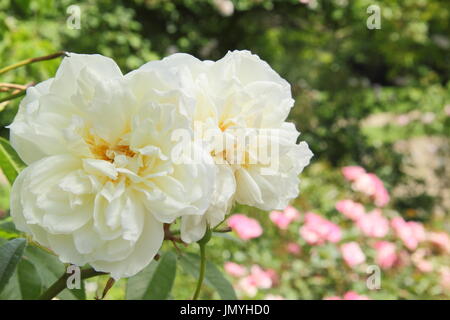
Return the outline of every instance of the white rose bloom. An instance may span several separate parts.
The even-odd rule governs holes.
[[[191,146],[197,154],[202,154],[201,161],[173,161],[172,152],[177,144],[170,138],[173,130],[181,128],[190,131],[190,122],[179,110],[189,110],[191,102],[182,91],[166,87],[164,70],[154,70],[146,83],[146,90],[135,84],[139,80],[134,73],[124,76],[112,60],[103,56],[70,54],[61,64],[55,77],[28,89],[14,121],[11,125],[11,143],[28,166],[18,177],[13,186],[11,202],[11,214],[18,228],[31,234],[34,240],[54,251],[63,262],[81,265],[88,263],[97,270],[110,273],[115,279],[131,276],[143,269],[153,258],[160,248],[164,238],[163,223],[170,223],[180,215],[202,215],[210,205],[212,191],[210,185],[214,181],[216,169],[209,154],[193,142]]]
[[[283,209],[287,206],[289,201],[299,194],[299,175],[308,164],[313,154],[305,142],[296,143],[299,133],[293,124],[285,121],[294,103],[289,83],[283,79],[264,61],[247,51],[232,51],[217,62],[199,60],[187,54],[175,54],[160,61],[149,62],[140,68],[138,72],[164,69],[172,72],[172,76],[195,101],[195,107],[184,108],[181,112],[189,115],[194,124],[195,131],[200,132],[200,138],[208,142],[208,148],[220,168],[217,175],[212,204],[204,216],[186,216],[182,218],[181,236],[184,241],[189,242],[198,240],[203,236],[207,225],[214,227],[224,219],[234,201],[266,210]],[[215,135],[216,139],[210,139],[212,131]]]

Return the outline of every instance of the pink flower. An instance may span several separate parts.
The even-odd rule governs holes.
[[[343,298],[342,298],[338,296],[330,296],[323,299],[325,300],[369,300],[371,299],[366,296],[357,294],[356,292],[352,291],[348,291],[348,292],[344,294]]]
[[[366,173],[365,169],[359,166],[347,166],[342,168],[342,172],[346,180],[353,181],[355,180],[360,176]]]
[[[353,190],[363,193],[369,196],[374,196],[375,194],[375,186],[373,178],[372,180],[372,175],[368,173],[364,173],[354,180],[352,186]]]
[[[396,265],[400,267],[405,267],[411,264],[411,257],[410,253],[407,250],[401,249],[397,256],[397,260]]]
[[[441,286],[445,289],[450,291],[450,267],[442,267],[440,270],[440,278],[441,276],[440,282]]]
[[[299,230],[300,234],[309,244],[314,245],[322,244],[328,241],[334,243],[340,241],[342,235],[339,226],[324,218],[314,213],[307,213],[305,216],[305,223]]]
[[[371,299],[366,296],[357,294],[356,292],[352,291],[347,291],[349,292],[345,293],[343,299],[346,300],[369,300]]]
[[[394,266],[394,265],[397,260],[396,248],[395,244],[387,241],[377,241],[374,246],[376,250],[376,262],[380,267],[384,269],[388,269]]]
[[[430,232],[428,235],[428,240],[434,245],[444,252],[450,254],[450,239],[449,235],[445,232]]]
[[[259,265],[253,265],[250,270],[250,274],[245,277],[240,279],[237,285],[237,289],[241,291],[245,294],[250,297],[254,297],[259,289],[267,289],[272,287],[273,282],[272,278],[274,277],[272,270],[263,270]]]
[[[355,242],[348,242],[350,243],[346,243],[341,246],[341,250],[343,257],[344,260],[349,267],[353,267],[362,263],[365,262],[366,258],[359,245]]]
[[[298,219],[300,217],[300,213],[297,209],[292,206],[287,206],[284,210],[284,214],[292,220],[292,221]]]
[[[230,275],[234,277],[243,277],[247,272],[246,268],[240,265],[233,262],[226,262],[224,266],[225,271]]]
[[[228,224],[237,234],[240,238],[246,240],[258,237],[262,234],[263,231],[258,221],[254,219],[248,217],[242,214],[235,214],[228,219]]]
[[[286,245],[286,247],[287,251],[292,254],[296,255],[300,254],[301,250],[301,246],[294,242],[291,242]]]
[[[361,192],[373,198],[375,205],[382,207],[386,205],[389,202],[390,198],[389,194],[384,186],[383,182],[373,173],[364,173],[357,175],[358,176],[350,181],[353,181],[352,188],[356,191]]]
[[[326,297],[322,300],[342,300],[342,298],[338,296],[328,296],[330,297]]]
[[[429,272],[433,271],[433,266],[431,262],[426,260],[425,258],[428,252],[424,249],[417,249],[419,250],[415,251],[411,258],[414,264],[417,268],[419,270],[422,272]]]
[[[363,205],[359,203],[355,202],[351,200],[341,200],[336,203],[336,209],[347,217],[355,221],[365,214],[365,210]]]
[[[290,223],[297,219],[300,215],[300,214],[294,207],[290,206],[289,206],[284,209],[284,211],[272,211],[269,216],[272,222],[274,222],[280,229],[285,230],[286,230]]]
[[[281,229],[286,229],[290,222],[289,219],[287,219],[282,211],[271,211],[269,215],[270,220],[274,223]]]
[[[424,227],[422,223],[417,222],[413,221],[408,222],[414,236],[418,241],[419,242],[425,241],[426,239],[426,232]]]
[[[276,284],[279,280],[278,275],[275,269],[271,269],[270,267],[270,269],[266,269],[266,273],[270,278],[272,281],[272,286]]]
[[[389,194],[384,186],[383,182],[374,174],[368,174],[370,175],[374,185],[375,190],[373,195],[375,204],[379,207],[384,207],[389,202],[390,198]]]
[[[250,276],[249,276],[257,288],[266,289],[270,288],[272,285],[273,271],[267,271],[263,270],[260,266],[256,265],[252,265],[250,273]]]
[[[389,223],[388,219],[382,216],[381,210],[375,208],[374,210],[364,215],[357,221],[357,225],[360,230],[367,236],[377,238],[381,238],[385,236],[389,231]]]
[[[240,279],[236,286],[236,289],[243,292],[246,296],[253,297],[257,294],[258,289],[254,283],[253,282],[251,277],[250,276],[246,276],[246,277]]]
[[[426,239],[425,229],[421,223],[411,221],[407,222],[401,217],[397,217],[392,219],[391,224],[398,238],[401,239],[404,244],[407,248],[411,250],[415,250],[420,243]]]

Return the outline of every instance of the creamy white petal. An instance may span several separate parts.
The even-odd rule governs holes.
[[[189,243],[200,240],[204,236],[207,226],[213,228],[223,221],[226,215],[231,208],[234,195],[236,191],[236,182],[232,171],[230,167],[226,165],[218,165],[215,180],[216,181],[211,201],[207,210],[204,215],[199,216],[195,215],[187,215],[182,217],[181,226],[181,237],[184,242]]]
[[[132,250],[130,255],[125,259],[117,262],[101,261],[95,261],[90,264],[98,270],[110,272],[112,277],[116,279],[132,276],[141,270],[150,263],[153,258],[157,253],[161,246],[164,238],[163,224],[159,222],[150,215],[147,215],[143,226],[142,235],[136,243]]]
[[[199,146],[193,151],[201,155],[197,162],[176,161],[172,156],[178,142],[172,139],[172,133],[179,128],[185,130],[189,139],[185,146],[194,145],[192,126],[187,114],[195,105],[194,97],[184,90],[173,76],[176,71],[165,68],[132,73],[123,76],[116,64],[111,59],[97,55],[83,55],[71,54],[61,64],[54,78],[29,89],[10,128],[13,146],[30,166],[21,173],[13,187],[15,193],[11,198],[11,214],[19,229],[31,234],[35,240],[57,253],[63,262],[79,264],[89,263],[100,271],[109,272],[116,278],[131,276],[144,268],[159,250],[164,236],[163,222],[170,222],[182,215],[203,215],[209,206],[214,180],[214,164],[208,152]]]

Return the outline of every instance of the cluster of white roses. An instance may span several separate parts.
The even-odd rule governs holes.
[[[20,173],[13,186],[11,201],[11,213],[17,228],[32,235],[34,240],[54,251],[63,262],[81,265],[88,263],[97,270],[110,273],[115,278],[132,276],[144,268],[156,255],[164,239],[164,223],[172,223],[181,216],[181,239],[188,243],[202,239],[208,225],[211,229],[224,220],[234,202],[254,206],[263,210],[282,209],[298,194],[298,175],[313,156],[305,142],[297,143],[298,133],[293,124],[285,121],[294,102],[291,96],[290,85],[257,56],[247,51],[233,51],[217,62],[199,60],[187,54],[175,54],[162,60],[150,62],[124,76],[113,60],[99,55],[83,55],[70,53],[62,62],[55,77],[28,89],[10,129],[11,143],[28,167]],[[180,143],[173,135],[178,130],[188,131],[190,139],[183,139],[181,149],[193,151],[196,161],[188,161],[186,152],[178,152]],[[260,148],[272,148],[268,161],[258,161]],[[240,135],[264,138],[249,141],[265,141],[257,146],[245,139],[238,139],[236,132]],[[240,149],[240,162],[231,161],[236,148]],[[215,139],[207,139],[205,132],[215,132]],[[229,143],[218,143],[222,138]]]

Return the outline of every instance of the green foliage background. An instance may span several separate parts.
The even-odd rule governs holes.
[[[390,189],[412,180],[416,186],[425,184],[404,171],[404,153],[396,151],[395,142],[419,137],[440,137],[448,144],[450,129],[449,107],[450,103],[450,38],[450,12],[447,0],[374,1],[370,0],[311,0],[308,5],[295,0],[233,0],[234,12],[226,17],[213,0],[118,0],[79,1],[65,0],[0,0],[0,66],[6,66],[27,58],[49,54],[61,50],[83,53],[100,53],[116,60],[125,73],[150,60],[161,58],[173,52],[186,52],[203,59],[220,59],[228,50],[247,49],[259,55],[291,83],[296,102],[290,116],[315,154],[314,165],[305,172],[303,195],[295,203],[301,210],[314,209],[332,217],[335,202],[344,191],[338,170],[341,165],[358,164],[379,175]],[[448,207],[441,205],[441,195],[429,194],[426,188],[420,192],[404,193],[392,201],[392,208],[403,214],[412,213],[412,218],[449,231]],[[57,59],[27,66],[4,75],[0,82],[28,83],[41,81],[53,76],[59,63]],[[364,126],[364,120],[377,115],[397,116],[417,111],[432,114],[432,121],[421,121],[421,117],[405,125]],[[219,263],[233,255],[239,259],[240,244],[223,238],[216,238],[213,245],[218,246],[211,258]],[[258,246],[250,247],[247,253],[253,260],[271,262],[271,251],[257,252],[278,236],[269,221],[265,227],[268,231]],[[313,289],[302,283],[286,290],[291,298],[320,298],[337,284],[330,282],[326,291]],[[7,138],[9,125],[16,113],[19,101],[0,105],[0,135]],[[381,6],[381,30],[370,30],[366,27],[367,7],[373,4]],[[72,3],[81,7],[81,30],[67,28],[67,9]],[[9,189],[6,184],[0,189],[0,209],[7,213]],[[181,285],[172,298],[188,298],[192,293],[193,285]],[[301,281],[291,274],[305,270],[302,261],[293,263],[289,276],[293,282]],[[124,297],[123,284],[118,284],[112,292],[112,297]],[[430,291],[420,290],[404,297],[430,297]],[[234,211],[243,211],[253,216],[264,214],[248,208],[237,207]],[[192,281],[186,276],[177,277],[175,285]],[[448,145],[442,160],[449,163]],[[384,297],[395,297],[395,288]],[[207,290],[204,297],[218,297]],[[441,182],[449,177],[439,174]],[[440,214],[435,214],[436,207],[440,207]]]

